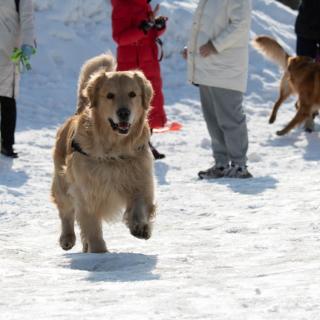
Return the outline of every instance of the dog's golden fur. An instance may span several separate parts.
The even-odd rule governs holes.
[[[52,197],[58,209],[62,225],[60,244],[63,249],[68,250],[74,246],[75,242],[74,223],[76,218],[80,226],[83,252],[107,252],[102,233],[102,220],[109,221],[119,214],[124,214],[124,219],[131,233],[138,238],[148,239],[151,235],[153,218],[155,213],[153,171],[153,160],[148,145],[150,131],[147,122],[147,115],[153,92],[151,84],[140,71],[114,72],[115,63],[111,55],[102,55],[89,60],[84,65],[79,76],[78,104],[78,111],[76,115],[68,119],[58,131],[54,151],[54,173],[52,187]]]
[[[297,108],[297,112],[293,119],[281,130],[276,133],[279,135],[283,135],[287,133],[296,126],[306,121],[307,121],[306,127],[308,127],[308,123],[312,122],[313,114],[317,112],[320,108],[320,63],[314,62],[314,60],[308,57],[299,56],[291,57],[280,45],[276,40],[267,36],[259,36],[253,40],[254,47],[269,59],[277,63],[284,68],[284,73],[281,80],[279,97],[274,106],[268,123],[273,123],[276,119],[278,110],[281,105],[290,95],[294,94],[298,95]]]

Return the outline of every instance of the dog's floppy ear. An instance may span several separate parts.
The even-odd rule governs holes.
[[[99,91],[101,88],[104,81],[105,79],[106,81],[107,76],[105,71],[98,71],[91,76],[84,90],[83,91],[83,95],[88,99],[89,103],[89,107],[92,108],[97,107],[98,100],[99,96]]]
[[[145,110],[148,110],[150,106],[150,104],[154,94],[154,90],[153,90],[151,82],[147,79],[143,73],[144,72],[139,71],[135,71],[134,73],[134,77],[137,81],[138,82],[141,89],[142,95],[142,105]]]

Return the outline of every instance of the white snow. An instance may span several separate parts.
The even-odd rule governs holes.
[[[104,234],[110,253],[101,255],[82,254],[79,240],[73,249],[66,253],[58,245],[60,223],[56,209],[49,200],[52,166],[51,152],[57,127],[75,110],[76,81],[79,69],[84,60],[107,50],[116,50],[111,38],[110,21],[110,5],[102,0],[35,0],[38,49],[37,56],[32,60],[33,72],[23,75],[19,104],[16,146],[20,158],[12,161],[0,156],[0,319],[87,319],[129,320],[136,319],[258,320],[265,319],[311,320],[320,318],[320,276],[319,165],[319,124],[315,133],[307,134],[299,127],[284,137],[277,137],[274,132],[285,125],[294,114],[293,99],[284,105],[275,124],[271,126],[266,122],[276,97],[280,75],[279,69],[251,49],[249,87],[245,102],[250,137],[249,168],[255,178],[247,181],[224,179],[217,181],[198,181],[197,171],[212,165],[211,145],[201,113],[197,89],[186,83],[185,62],[180,59],[179,52],[186,43],[190,23],[197,1],[162,1],[162,13],[169,15],[169,29],[165,39],[167,56],[162,65],[165,88],[166,109],[170,119],[183,123],[184,129],[177,133],[158,134],[152,139],[167,158],[156,163],[158,215],[153,237],[147,242],[133,238],[122,224],[105,225]],[[296,13],[271,0],[255,0],[251,35],[266,34],[274,36],[294,54],[295,38],[293,27]]]

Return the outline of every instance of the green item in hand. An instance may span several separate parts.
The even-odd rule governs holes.
[[[31,66],[30,62],[28,58],[23,52],[21,49],[15,48],[11,56],[11,61],[15,63],[15,64],[19,64],[21,63],[24,69],[28,70],[27,71],[31,70]],[[36,52],[35,48],[34,50],[33,48],[33,54],[37,53]]]

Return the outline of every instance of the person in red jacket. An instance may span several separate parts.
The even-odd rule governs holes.
[[[149,123],[152,133],[152,129],[164,127],[167,120],[164,108],[164,99],[162,91],[162,83],[160,67],[158,59],[159,54],[157,40],[166,31],[166,22],[167,18],[162,16],[156,16],[159,9],[159,4],[153,11],[150,5],[151,0],[111,0],[112,6],[112,35],[114,40],[117,44],[117,70],[122,71],[140,69],[151,82],[154,90],[154,97],[151,103],[152,107],[149,117]],[[155,159],[159,159],[164,158],[164,155],[158,152],[150,143],[150,147]]]

